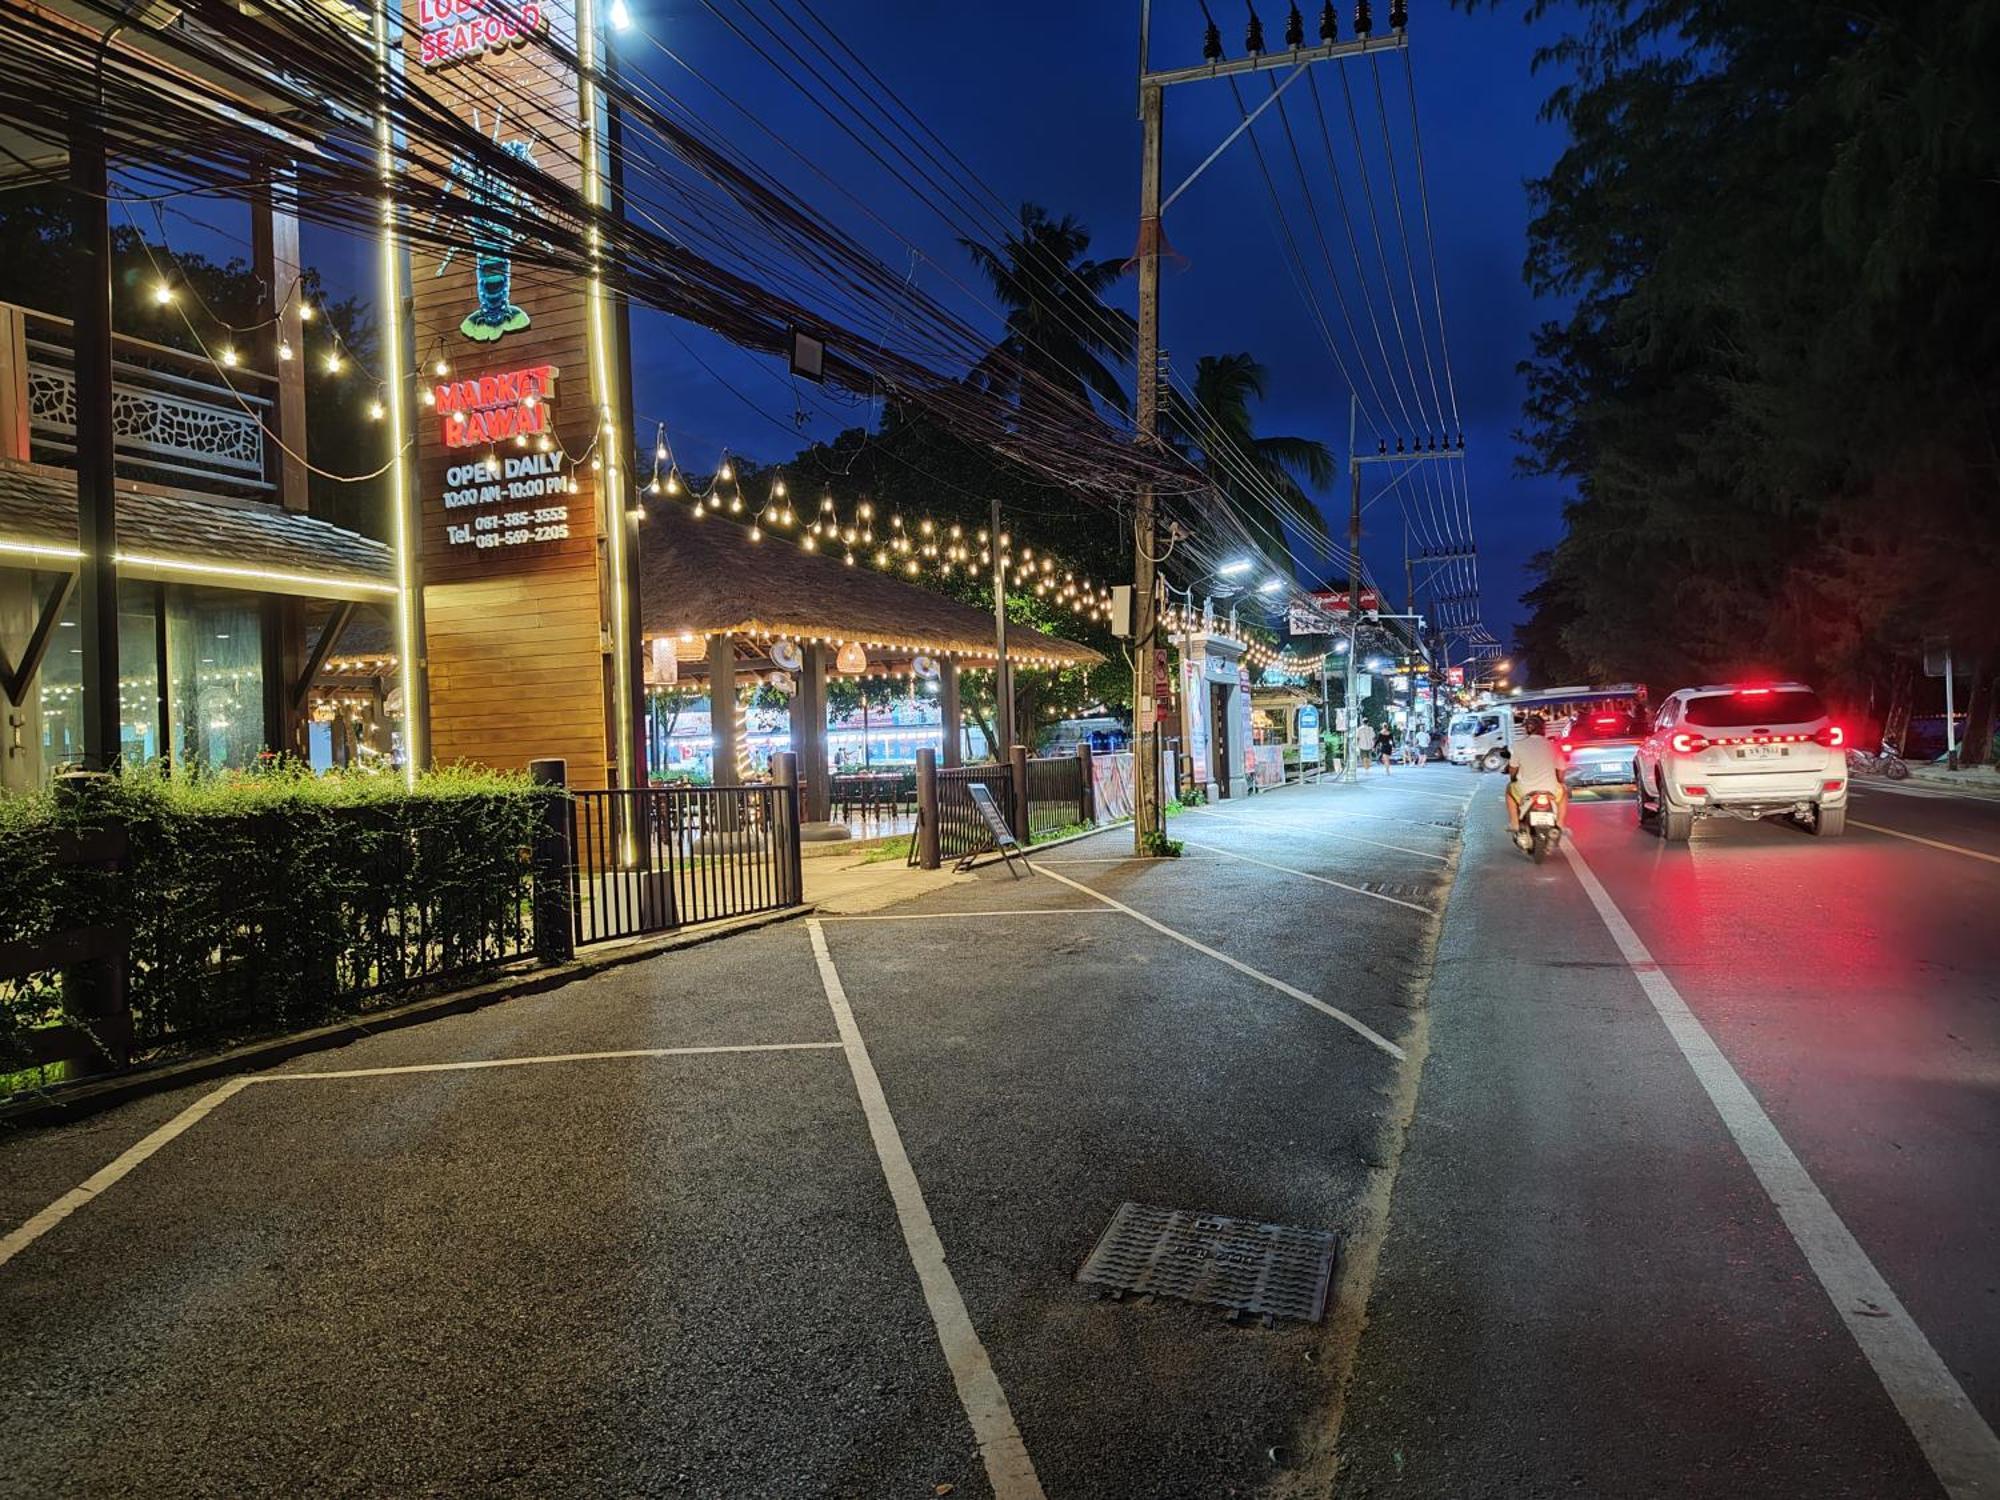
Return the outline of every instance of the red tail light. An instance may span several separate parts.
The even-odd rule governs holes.
[[[1564,740],[1560,745],[1560,749],[1563,754],[1568,755],[1574,747],[1570,741]]]
[[[1830,725],[1818,731],[1813,737],[1814,741],[1829,748],[1841,748],[1845,742],[1844,730],[1840,726]]]
[[[1709,747],[1710,741],[1698,734],[1682,732],[1674,734],[1669,741],[1674,752],[1685,754],[1697,754]]]

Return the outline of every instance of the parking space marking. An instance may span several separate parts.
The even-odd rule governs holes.
[[[848,922],[925,921],[1023,916],[1062,916],[1103,914],[1103,908],[1083,907],[1079,908],[1053,908],[934,912],[917,912],[818,916],[815,920],[826,923]]]
[[[0,1240],[0,1267],[5,1264],[80,1208],[108,1190],[162,1148],[250,1084],[254,1080],[244,1077],[229,1080],[200,1098],[169,1121],[146,1136]]]
[[[804,1042],[668,1047],[483,1059],[310,1072],[270,1074],[244,1080],[248,1083],[278,1083],[294,1081],[344,1079],[535,1066],[586,1061],[840,1049],[840,1041],[812,1041]]]
[[[1442,863],[1450,863],[1447,856],[1354,835],[1336,833],[1328,830],[1288,827],[1271,818],[1257,817],[1238,817],[1196,809],[1186,809],[1190,815],[1206,817],[1239,825],[1259,827],[1294,836],[1327,838],[1366,845],[1408,854]]]
[[[1044,1500],[1044,1493],[1003,1390],[948,1267],[942,1245],[829,950],[820,919],[806,922],[812,949],[913,1264],[916,1271],[962,1405],[969,1420],[996,1500]]]
[[[1956,1500],[2000,1496],[2000,1441],[1782,1136],[1764,1109],[1656,961],[1572,841],[1561,847],[1611,937],[1848,1329],[1921,1448],[1945,1491]]]
[[[1990,863],[2000,864],[1999,856],[1928,838],[1860,820],[1850,820],[1853,826],[1913,842],[1946,852],[1950,852]]]
[[[1427,915],[1431,915],[1431,909],[1423,904],[1378,892],[1306,871],[1226,850],[1189,841],[1187,847],[1202,848],[1226,858],[1252,864],[1263,868],[1326,885],[1357,895],[1399,906]]]
[[[1108,895],[1052,870],[1040,869],[1041,875],[1089,895],[1152,929],[1340,1022],[1398,1061],[1404,1060],[1404,1050],[1375,1031],[1357,1018],[1282,980],[1276,978],[1176,930]]]

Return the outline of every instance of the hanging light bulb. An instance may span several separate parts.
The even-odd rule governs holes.
[[[343,363],[340,353],[337,348],[328,350],[325,360],[325,367],[328,373],[336,374],[341,371]]]
[[[440,378],[447,377],[451,371],[450,363],[441,355],[433,364],[433,373]]]
[[[277,356],[281,362],[291,362],[294,357],[294,351],[288,341],[280,340],[277,349]]]
[[[171,304],[175,301],[176,294],[174,290],[164,279],[155,284],[153,292],[153,300],[155,304],[163,307]]]
[[[314,315],[314,309],[311,303],[301,298],[299,317],[301,322],[311,322]]]
[[[725,458],[718,471],[717,477],[721,480],[727,482],[733,481],[735,476],[732,464]]]
[[[436,404],[436,397],[434,392],[427,388],[422,393],[421,400],[426,407],[434,407]]]
[[[224,367],[231,368],[236,367],[239,361],[239,356],[233,347],[225,346],[220,353],[220,362]]]
[[[386,414],[385,405],[378,399],[371,401],[368,409],[371,419],[382,420]]]
[[[676,471],[670,470],[665,481],[665,492],[670,495],[676,495],[680,493],[682,487]]]

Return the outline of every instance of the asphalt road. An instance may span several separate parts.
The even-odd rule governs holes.
[[[562,989],[300,1059],[255,1081],[152,1098],[82,1124],[0,1139],[0,1302],[0,1495],[357,1495],[1024,1496],[1227,1497],[1329,1474],[1329,1425],[1421,1049],[1421,996],[1470,785],[1435,773],[1260,796],[1177,819],[1187,859],[1134,864],[1123,830],[1038,856],[1043,872],[1016,880],[999,868],[876,918],[787,924],[608,972]],[[1073,1276],[1125,1200],[1347,1233],[1350,1247],[1327,1323],[1232,1326],[1213,1307],[1099,1298]]]
[[[1474,811],[1430,991],[1430,1049],[1342,1435],[1344,1496],[2000,1496],[2000,1115],[2000,803],[1860,785],[1845,837],[1823,842],[1786,825],[1708,822],[1681,848],[1640,833],[1628,798],[1580,800],[1573,813],[1575,860],[1533,868],[1506,841],[1494,782]],[[1626,934],[1592,900],[1593,878]]]

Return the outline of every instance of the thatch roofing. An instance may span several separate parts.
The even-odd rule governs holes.
[[[721,635],[853,641],[887,650],[990,660],[995,656],[992,615],[938,592],[906,582],[862,562],[849,566],[841,557],[804,549],[792,540],[771,536],[753,543],[744,527],[716,515],[700,519],[679,504],[654,504],[641,531],[641,628],[646,638]],[[1010,623],[1009,658],[1026,665],[1096,665],[1107,658],[1089,646]]]

